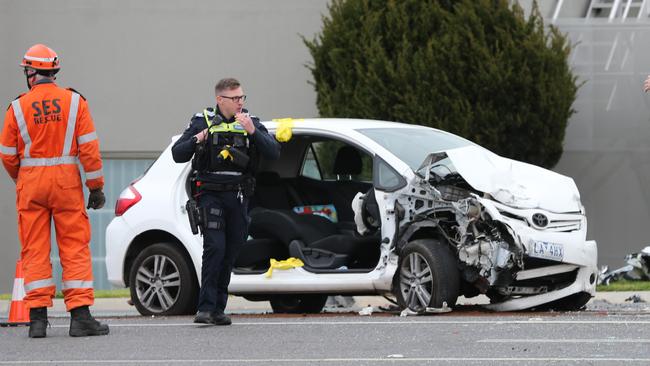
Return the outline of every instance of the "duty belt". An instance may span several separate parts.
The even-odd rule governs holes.
[[[243,181],[236,183],[225,183],[203,182],[197,182],[198,191],[239,191],[243,192],[247,196],[252,195],[254,189],[255,179],[251,177],[246,177]]]
[[[219,175],[226,175],[235,176],[239,176],[243,174],[242,172],[234,171],[209,171],[206,173],[210,174]]]
[[[206,182],[202,182],[198,185],[199,191],[238,191],[244,189],[244,183],[228,184],[212,183]]]

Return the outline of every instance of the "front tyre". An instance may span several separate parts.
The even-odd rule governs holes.
[[[148,247],[137,256],[131,268],[129,276],[131,299],[139,313],[143,315],[176,315],[193,314],[196,310],[198,295],[198,285],[193,272],[186,258],[175,245],[168,243],[158,243]]]
[[[428,307],[441,308],[445,301],[449,307],[454,306],[459,294],[460,278],[456,263],[456,258],[447,244],[436,239],[418,239],[407,244],[401,252],[398,269],[394,278],[393,291],[401,308],[408,308],[413,311],[422,312]]]

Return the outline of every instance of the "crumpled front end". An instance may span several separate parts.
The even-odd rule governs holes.
[[[494,220],[503,224],[511,234],[515,245],[522,250],[521,263],[511,267],[512,276],[509,281],[492,283],[490,291],[495,302],[487,307],[494,310],[504,311],[525,309],[551,303],[579,293],[585,293],[591,296],[595,294],[597,275],[597,242],[586,240],[586,219],[582,213],[571,213],[559,214],[537,209],[515,209],[489,200],[478,198],[480,203]]]
[[[453,154],[439,153],[428,156],[411,184],[412,189],[398,198],[398,202],[405,207],[406,214],[402,221],[401,239],[398,245],[403,245],[415,231],[426,226],[434,228],[455,249],[461,278],[475,289],[465,296],[485,294],[493,301],[487,308],[502,311],[519,310],[552,303],[580,293],[582,301],[594,295],[597,275],[597,247],[595,242],[586,240],[587,222],[579,202],[550,204],[544,200],[545,193],[538,194],[533,187],[517,183],[517,192],[511,191],[505,185],[490,187],[487,180],[480,182],[483,188],[511,198],[507,205],[487,192],[482,192],[474,188],[457,169]],[[542,207],[559,207],[563,205],[573,211],[558,213]],[[571,179],[563,196],[576,197]],[[565,179],[554,174],[557,189],[561,189]],[[493,168],[500,163],[497,155],[490,157]],[[465,160],[459,164],[466,169],[470,166]],[[526,197],[521,197],[521,192],[531,193]],[[539,203],[533,207],[529,203],[534,201]]]

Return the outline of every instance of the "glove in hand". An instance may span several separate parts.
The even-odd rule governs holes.
[[[90,191],[87,208],[98,209],[102,208],[104,205],[106,200],[103,192],[102,189],[96,189]]]

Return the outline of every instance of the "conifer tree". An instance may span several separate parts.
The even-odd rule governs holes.
[[[334,0],[329,7],[329,16],[325,17],[322,32],[312,40],[304,40],[313,58],[313,64],[309,65],[317,94],[317,106],[321,117],[347,117],[397,121],[430,126],[463,136],[501,155],[546,167],[553,167],[561,157],[563,139],[568,119],[574,112],[572,106],[578,87],[568,64],[570,48],[569,40],[552,25],[546,29],[536,4],[527,18],[518,4],[510,5],[508,0]]]

